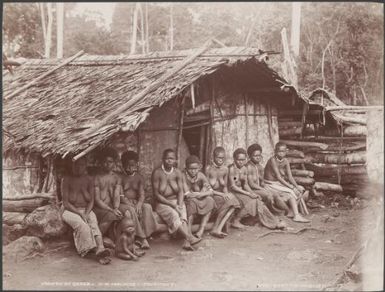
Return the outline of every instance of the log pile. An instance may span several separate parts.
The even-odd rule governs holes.
[[[3,197],[3,211],[2,215],[3,223],[3,230],[4,228],[8,231],[3,234],[3,242],[8,243],[24,235],[27,231],[29,227],[27,223],[26,218],[38,208],[48,205],[51,202],[55,200],[54,194],[40,193],[26,196],[28,195],[22,195],[10,197]]]
[[[366,139],[367,131],[366,126],[359,124],[344,124],[342,128],[336,126],[332,127],[329,125],[318,129],[317,133],[304,131],[301,139],[301,115],[291,116],[286,116],[278,120],[279,128],[280,140],[288,145],[287,157],[291,165],[294,178],[298,184],[308,187],[311,186],[315,192],[342,192],[349,195],[354,195],[358,191],[368,184],[368,175],[366,169]],[[311,171],[313,176],[305,175],[304,170]],[[314,129],[314,127],[308,127],[308,129]]]

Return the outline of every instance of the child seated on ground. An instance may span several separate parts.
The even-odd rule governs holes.
[[[226,226],[226,224],[235,210],[240,208],[240,204],[237,199],[232,193],[228,192],[227,186],[228,176],[228,168],[224,165],[225,157],[225,151],[223,147],[216,147],[213,152],[213,160],[211,164],[206,167],[205,173],[211,186],[213,190],[213,197],[217,206],[216,213],[216,218],[210,234],[215,237],[223,238],[229,234],[222,231]]]
[[[125,217],[118,223],[117,222],[116,231],[115,255],[119,258],[126,260],[132,260],[137,261],[139,257],[143,256],[146,253],[143,251],[137,251],[135,244],[135,223],[131,218]]]
[[[285,158],[287,150],[286,143],[278,142],[275,147],[275,155],[269,159],[265,167],[264,177],[266,184],[266,188],[274,191],[278,191],[282,199],[290,206],[290,210],[287,216],[293,218],[293,221],[306,223],[311,221],[299,215],[298,206],[299,199],[307,199],[309,192],[305,190],[302,186],[298,186],[293,177],[291,171],[289,161]]]
[[[185,201],[187,212],[189,230],[191,231],[194,218],[198,215],[202,216],[199,228],[195,235],[198,239],[203,237],[204,229],[208,221],[213,210],[216,206],[214,199],[212,197],[213,191],[205,175],[200,171],[202,166],[198,156],[191,155],[186,160],[185,164],[186,168],[183,172],[184,181]]]

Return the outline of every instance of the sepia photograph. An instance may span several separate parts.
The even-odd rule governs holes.
[[[384,5],[379,2],[27,2],[5,1],[2,7],[2,290],[10,291],[382,291],[384,287]]]

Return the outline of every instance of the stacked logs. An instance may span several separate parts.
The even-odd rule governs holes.
[[[305,132],[300,140],[300,132],[301,127],[300,117],[285,117],[285,120],[279,119],[279,134],[282,141],[291,141],[288,146],[289,150],[287,155],[293,169],[298,169],[311,171],[314,175],[305,177],[292,173],[299,185],[312,186],[315,191],[326,191],[343,192],[347,194],[353,195],[368,183],[368,177],[366,169],[366,126],[360,125],[343,125],[341,134],[341,129],[335,127],[331,129],[320,129],[316,138],[313,133]],[[303,175],[307,172],[298,172]]]
[[[3,223],[11,226],[17,224],[21,224],[24,222],[24,218],[33,211],[37,208],[45,205],[49,204],[49,201],[53,199],[53,195],[49,194],[35,194],[26,196],[4,197],[3,200]]]

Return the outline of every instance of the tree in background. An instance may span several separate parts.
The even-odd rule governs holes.
[[[382,103],[383,87],[383,12],[381,4],[371,3],[323,3],[307,2],[302,5],[300,56],[297,61],[299,89],[305,93],[319,87],[323,87],[332,91],[348,104],[374,104]],[[201,3],[187,2],[173,3],[171,8],[170,3],[154,3],[141,4],[137,18],[138,36],[135,42],[135,54],[150,51],[178,50],[198,47],[210,37],[214,36],[227,46],[248,46],[283,52],[280,31],[285,27],[290,34],[291,10],[291,3],[251,3]],[[76,3],[65,3],[66,15],[65,19],[64,56],[69,56],[82,49],[91,54],[129,54],[133,39],[133,21],[136,3],[116,3],[110,30],[101,24],[101,16],[94,13],[75,15],[71,13]],[[20,56],[29,58],[43,57],[44,53],[43,31],[38,6],[30,3],[5,3],[4,7],[3,44],[5,53],[12,57]],[[55,32],[52,37],[52,50],[56,50]]]
[[[4,3],[3,8],[3,49],[5,54],[9,57],[14,57],[37,58],[44,56],[43,41],[43,36],[38,6],[34,3]]]

